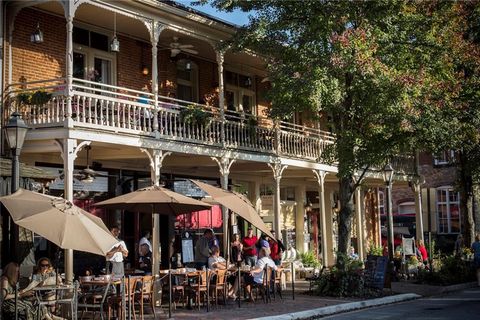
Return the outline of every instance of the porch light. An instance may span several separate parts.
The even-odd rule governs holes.
[[[313,206],[310,200],[307,200],[307,201],[304,206],[306,212],[310,212],[312,210]]]
[[[185,70],[187,71],[191,71],[192,69],[192,63],[189,59],[185,64]]]
[[[94,180],[94,178],[92,176],[88,175],[86,177],[79,181],[83,182],[81,183],[86,183],[88,184],[93,182]]]
[[[30,41],[37,44],[42,43],[44,39],[43,38],[43,33],[40,29],[39,24],[38,22],[37,25],[36,29],[30,36]]]
[[[116,13],[114,13],[114,28],[113,37],[110,44],[110,48],[111,52],[119,52],[120,48],[120,46],[118,38],[116,36]]]
[[[146,76],[147,75],[149,74],[149,68],[145,65],[143,65],[142,68],[141,73],[142,71],[142,74]]]

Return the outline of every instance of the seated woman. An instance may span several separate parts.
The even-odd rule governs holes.
[[[0,279],[1,293],[3,302],[1,309],[3,313],[4,319],[15,319],[15,288],[19,279],[19,264],[12,262],[7,264]],[[45,306],[38,308],[37,304],[37,300],[33,299],[33,291],[20,290],[18,294],[17,309],[19,319],[32,320],[40,319],[45,320],[52,320],[63,319],[50,314]]]
[[[61,277],[57,276],[51,262],[49,258],[43,257],[38,260],[37,265],[35,271],[32,275],[31,280],[33,282],[38,282],[38,286],[49,285],[54,285],[62,282]]]

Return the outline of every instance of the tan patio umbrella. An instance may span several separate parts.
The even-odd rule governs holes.
[[[224,206],[237,214],[249,222],[254,226],[266,234],[272,239],[276,240],[271,233],[270,230],[264,222],[253,206],[247,198],[242,195],[216,187],[210,185],[206,183],[201,182],[197,180],[190,180],[197,186],[211,196],[213,200]]]
[[[136,212],[153,213],[151,214],[164,213],[174,215],[209,209],[211,205],[158,186],[153,186],[141,189],[107,200],[95,204],[96,206],[114,209],[126,210]],[[159,270],[156,270],[159,260],[158,247],[159,243],[159,239],[155,239],[159,233],[157,223],[153,222],[153,233],[154,238],[152,242],[153,250],[153,259],[152,268],[153,274],[157,274]]]
[[[210,205],[159,186],[153,186],[141,189],[97,203],[94,205],[107,208],[149,213],[165,213],[173,215],[208,209],[212,206]]]
[[[0,201],[7,209],[15,223],[22,227],[34,232],[54,243],[63,249],[70,249],[88,252],[100,255],[105,255],[118,241],[112,235],[101,219],[87,212],[68,201],[62,198],[50,196],[30,191],[23,189],[19,189],[16,193],[6,196],[0,197]]]

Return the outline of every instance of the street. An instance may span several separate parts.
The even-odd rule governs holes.
[[[427,319],[447,319],[476,320],[480,318],[480,288],[476,287],[442,296],[430,297],[412,301],[380,307],[361,310],[338,315],[330,316],[323,319],[333,319],[337,320],[344,319],[397,319],[401,320],[420,319],[424,320]]]

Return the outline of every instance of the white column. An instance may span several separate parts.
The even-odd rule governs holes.
[[[72,105],[73,87],[72,89],[73,81],[73,16],[67,13],[66,18],[67,23],[66,24],[67,33],[66,44],[66,88],[67,100],[66,121],[66,125],[70,127],[71,126],[70,122],[72,113]]]
[[[421,183],[418,181],[414,181],[411,186],[412,186],[412,189],[415,194],[415,209],[416,231],[416,239],[424,241],[424,230],[423,223],[422,202],[422,192]]]
[[[73,184],[74,162],[77,156],[78,152],[80,152],[84,146],[90,145],[91,141],[84,141],[77,146],[77,139],[64,139],[62,140],[55,140],[55,143],[60,150],[63,161],[64,187],[64,198],[69,201],[73,202]],[[67,248],[64,252],[64,259],[65,279],[67,283],[72,283],[74,278],[73,271],[73,250]]]
[[[219,90],[219,104],[221,123],[221,140],[223,144],[225,141],[225,128],[224,124],[225,116],[225,110],[224,99],[225,95],[224,80],[224,51],[217,51],[216,53],[216,57],[218,68]]]
[[[158,121],[158,60],[157,62],[158,56],[158,50],[157,46],[159,39],[160,34],[165,27],[157,21],[152,22],[151,32],[152,58],[152,68],[151,66],[152,72],[152,92],[154,96],[154,115],[153,128],[154,132],[158,133],[159,126]]]
[[[160,182],[160,173],[163,161],[167,156],[171,155],[171,152],[163,152],[162,150],[156,149],[146,150],[148,149],[141,148],[140,150],[145,153],[146,153],[150,161],[150,168],[152,184],[154,186],[159,186]],[[153,249],[152,274],[157,275],[160,269],[160,239],[159,235],[160,229],[160,221],[158,212],[152,212],[152,251]]]
[[[235,159],[231,159],[225,156],[221,158],[211,157],[212,161],[213,160],[218,164],[219,168],[219,172],[221,176],[221,185],[224,190],[228,190],[228,180],[231,166],[235,161]],[[229,219],[228,210],[226,207],[222,206],[223,234],[223,253],[228,259],[229,253],[229,236],[228,238],[229,232],[229,227],[228,223]]]
[[[274,205],[274,229],[277,235],[281,237],[281,209],[280,188],[280,184],[283,172],[287,167],[287,165],[283,165],[279,161],[272,164],[267,164],[271,169],[273,173],[274,183],[274,193],[275,191],[273,207]]]
[[[322,250],[321,252],[322,262],[324,266],[329,266],[328,252],[332,249],[328,247],[327,223],[325,200],[325,177],[327,173],[321,170],[312,170],[316,178],[317,178],[319,199],[319,214],[320,224],[321,242],[321,246]]]
[[[360,186],[359,185],[355,191],[355,205],[356,223],[357,235],[358,255],[360,260],[363,261],[365,256],[364,253],[365,249],[364,244],[364,239],[366,235],[364,233],[363,223],[364,221],[362,212],[363,206],[363,194]]]
[[[296,240],[295,244],[297,250],[301,252],[305,252],[305,217],[306,189],[305,184],[301,184],[297,186],[296,185],[295,190],[296,209],[295,212],[295,232]],[[281,234],[278,232],[277,230],[277,234]]]

